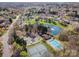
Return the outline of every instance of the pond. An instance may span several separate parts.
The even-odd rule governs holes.
[[[57,26],[54,26],[50,27],[50,29],[51,35],[55,35],[59,34],[59,33],[61,30],[61,28]]]
[[[54,26],[48,23],[47,23],[45,24],[44,25],[44,26],[50,29],[51,30],[49,30],[51,35],[55,35],[59,34],[59,33],[61,30],[61,28],[57,26]]]

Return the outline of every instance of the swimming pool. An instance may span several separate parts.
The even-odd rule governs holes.
[[[51,28],[50,26],[51,34],[52,35],[57,35],[61,30],[61,28],[57,26],[52,26]]]
[[[49,38],[48,42],[53,48],[59,50],[63,49],[63,48],[59,41],[50,39]]]

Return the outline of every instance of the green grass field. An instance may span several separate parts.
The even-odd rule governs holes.
[[[54,21],[50,23],[48,22],[45,21],[47,20],[42,19],[38,21],[40,23],[38,24],[45,25],[47,23],[53,26],[57,26],[61,28],[67,28],[65,26],[61,25],[58,21]],[[36,23],[35,19],[31,19],[27,20],[27,19],[23,22],[25,22],[25,24],[29,25],[30,24],[34,25]]]

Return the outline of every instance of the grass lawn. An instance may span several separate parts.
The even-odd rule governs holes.
[[[74,27],[71,25],[70,25],[66,28],[64,28],[64,29],[73,31]]]
[[[62,25],[57,21],[53,21],[57,24],[51,23],[51,25],[61,27],[59,28],[64,28],[66,27]]]
[[[57,21],[55,21],[51,23],[49,23],[42,19],[43,20],[39,20],[39,24],[43,25],[47,23],[53,26],[57,26],[61,28],[68,28],[62,25]],[[33,19],[27,20],[27,18],[24,22],[26,23],[24,24],[30,25],[28,24],[32,24],[32,25],[36,23],[35,19]]]
[[[33,19],[29,21],[32,25],[36,23],[35,19]]]
[[[45,20],[39,20],[39,23],[43,25],[46,24]]]
[[[55,26],[57,26],[61,28],[65,28],[66,27],[62,25],[57,21],[53,21],[57,24],[52,23],[54,22],[50,23],[47,24],[49,24]],[[43,21],[45,20],[40,20],[39,23],[43,25],[47,23],[47,22]]]
[[[57,25],[55,26],[59,26],[61,28],[65,28],[65,26],[63,26],[57,21],[56,20]]]
[[[23,22],[28,25],[31,24],[32,24],[32,25],[36,23],[35,19],[33,19],[27,20],[27,19]]]

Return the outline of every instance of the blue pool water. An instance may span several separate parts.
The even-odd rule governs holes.
[[[52,44],[55,48],[60,49],[61,49],[62,46],[55,40],[53,40],[49,43]]]
[[[51,46],[57,49],[61,49],[59,50],[63,49],[63,48],[60,43],[56,40],[54,40],[50,39],[49,42]]]
[[[56,35],[60,32],[61,28],[56,26],[53,26],[49,29],[51,29],[51,35]]]

